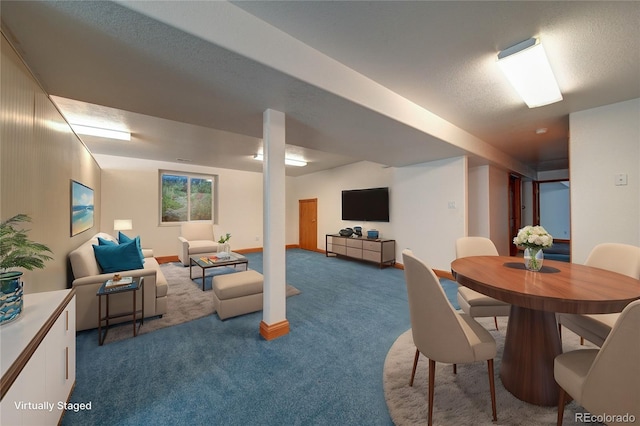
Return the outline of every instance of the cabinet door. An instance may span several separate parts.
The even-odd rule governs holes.
[[[38,425],[57,424],[58,420],[46,409],[36,409],[39,407],[29,407],[29,404],[35,404],[50,400],[47,396],[45,381],[46,381],[46,361],[47,359],[45,347],[41,344],[35,351],[2,400],[0,414],[0,424],[5,425]]]
[[[75,379],[75,298],[74,296],[53,326],[45,339],[45,344],[47,352],[47,376],[46,380],[47,394],[52,401],[61,401],[66,402],[68,398]],[[55,407],[54,411],[60,415],[63,413]]]

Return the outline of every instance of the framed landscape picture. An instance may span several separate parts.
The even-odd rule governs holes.
[[[78,182],[71,180],[71,237],[92,228],[94,224],[94,190]]]

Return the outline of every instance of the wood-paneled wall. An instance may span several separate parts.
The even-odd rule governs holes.
[[[1,59],[0,114],[1,118],[0,149],[0,219],[4,220],[18,213],[27,213],[33,220],[28,226],[30,239],[47,244],[52,250],[54,259],[46,263],[46,269],[24,273],[25,294],[66,288],[71,280],[67,257],[68,253],[98,231],[100,220],[100,168],[86,148],[73,132],[68,124],[6,38],[2,33]],[[72,179],[82,183],[94,189],[95,209],[94,227],[74,237],[70,235],[70,183]]]

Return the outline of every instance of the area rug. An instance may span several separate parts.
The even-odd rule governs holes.
[[[520,401],[504,388],[499,377],[499,372],[506,328],[506,318],[498,318],[499,332],[493,325],[493,318],[477,318],[479,322],[488,329],[496,340],[498,353],[494,361],[497,409],[498,422],[492,422],[490,397],[486,362],[459,365],[455,376],[452,371],[452,365],[436,363],[433,423],[437,425],[555,425],[557,417],[557,407],[540,407]],[[387,354],[383,372],[383,382],[385,398],[391,417],[396,426],[413,425],[426,425],[428,412],[427,400],[428,372],[428,359],[421,354],[413,387],[408,386],[415,352],[410,328],[398,337]],[[580,346],[578,336],[563,327],[563,351],[567,351],[580,348],[591,348],[596,347],[586,341],[584,346]],[[584,413],[583,408],[572,402],[566,406],[564,414],[564,425],[576,425],[585,423],[575,421],[575,413]]]
[[[211,285],[213,276],[237,272],[234,268],[228,267],[212,268],[207,270],[205,278],[205,291],[202,291],[202,278],[191,280],[189,276],[189,268],[175,262],[160,265],[161,269],[168,283],[167,304],[167,312],[161,317],[145,318],[144,323],[139,329],[138,335],[152,332],[156,330],[191,321],[209,315],[215,314]],[[132,324],[128,322],[110,327],[104,343],[112,342],[133,337]],[[287,284],[286,291],[287,297],[298,295],[300,291],[293,286]],[[200,268],[194,268],[193,275],[201,274]]]

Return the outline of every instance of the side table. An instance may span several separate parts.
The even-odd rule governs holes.
[[[103,345],[108,331],[110,320],[126,316],[132,316],[133,328],[133,334],[136,338],[139,327],[143,325],[144,319],[144,277],[135,277],[130,285],[108,289],[106,288],[107,280],[103,283],[97,292],[99,309],[98,310],[98,337],[99,345]],[[109,296],[127,292],[132,292],[132,311],[114,315],[109,315]],[[136,309],[137,292],[142,288],[142,306],[140,310]],[[102,297],[106,297],[105,316],[102,315]],[[136,316],[138,312],[141,313],[139,326],[136,328]],[[105,320],[105,330],[103,336],[102,329],[102,324]]]

